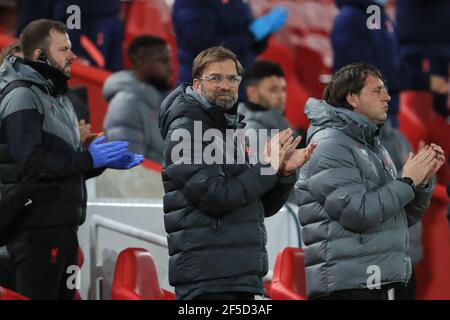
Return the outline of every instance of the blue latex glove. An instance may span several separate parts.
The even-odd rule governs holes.
[[[118,169],[122,170],[129,169],[136,166],[144,161],[144,157],[142,155],[129,152],[126,152],[121,158],[110,163],[108,167],[114,169]]]
[[[287,7],[280,6],[276,6],[267,14],[253,20],[249,27],[249,31],[253,34],[256,40],[259,41],[266,37],[270,34],[279,31],[283,27],[287,20],[288,12]]]
[[[276,10],[276,17],[274,22],[272,32],[270,33],[275,33],[277,32],[286,24],[288,16],[288,8],[284,6],[277,6],[279,7],[275,7],[272,11]]]
[[[127,153],[128,147],[128,142],[122,141],[104,142],[106,139],[105,135],[96,139],[89,145],[88,150],[91,155],[93,160],[93,164],[94,168],[108,167],[110,163],[120,159],[123,155]]]

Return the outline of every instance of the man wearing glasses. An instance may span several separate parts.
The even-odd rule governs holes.
[[[264,163],[249,163],[248,157],[239,158],[243,150],[248,150],[239,135],[240,129],[244,126],[243,117],[236,113],[239,86],[243,70],[234,53],[224,47],[213,47],[200,53],[193,61],[193,86],[181,85],[163,101],[160,114],[160,130],[165,142],[162,178],[166,194],[164,198],[165,227],[168,234],[169,264],[169,283],[175,287],[177,299],[217,300],[253,299],[255,295],[263,295],[263,276],[268,272],[267,240],[264,218],[275,214],[283,205],[295,182],[294,171],[308,160],[315,145],[302,149],[295,149],[301,138],[293,139],[291,129],[280,132],[267,141],[264,147]],[[229,136],[236,137],[229,143]]]

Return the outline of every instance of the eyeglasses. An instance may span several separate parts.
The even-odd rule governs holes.
[[[200,80],[204,80],[211,81],[212,85],[218,86],[222,84],[225,80],[226,79],[230,84],[234,86],[238,86],[241,82],[242,80],[242,76],[236,75],[230,75],[226,76],[219,74],[211,74],[213,75],[205,76],[197,79]]]

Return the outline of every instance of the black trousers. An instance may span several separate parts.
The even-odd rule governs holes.
[[[255,294],[244,292],[224,292],[222,293],[210,293],[197,296],[192,299],[193,300],[254,300],[255,296]]]
[[[76,291],[76,283],[73,269],[77,266],[78,245],[77,232],[77,228],[37,228],[31,229],[23,230],[13,237],[8,245],[8,249],[11,261],[15,269],[16,281],[16,291],[21,294],[32,299],[45,300],[72,300]]]
[[[416,298],[417,281],[416,280],[415,272],[414,268],[413,268],[411,277],[407,285],[402,284],[398,284],[395,288],[395,300],[415,300]]]

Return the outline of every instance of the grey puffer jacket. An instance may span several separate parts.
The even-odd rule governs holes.
[[[305,112],[311,123],[308,133],[308,142],[317,142],[317,147],[310,160],[301,170],[295,189],[299,206],[299,219],[302,226],[302,234],[305,247],[305,262],[308,297],[325,296],[338,290],[367,288],[374,266],[379,268],[380,274],[379,284],[406,283],[411,275],[411,262],[407,253],[408,241],[408,227],[419,220],[428,206],[435,183],[431,183],[425,188],[417,188],[413,191],[410,186],[396,179],[396,169],[388,153],[381,145],[377,136],[379,129],[363,115],[344,108],[334,108],[323,101],[309,99],[305,107]]]
[[[162,162],[163,147],[164,143],[158,128],[158,121],[159,109],[162,101],[168,93],[160,91],[154,87],[136,79],[130,70],[118,72],[109,77],[106,81],[103,90],[104,97],[109,102],[108,109],[103,125],[104,130],[109,140],[124,140],[130,143],[129,147],[130,151],[142,154],[145,158],[158,162]]]

